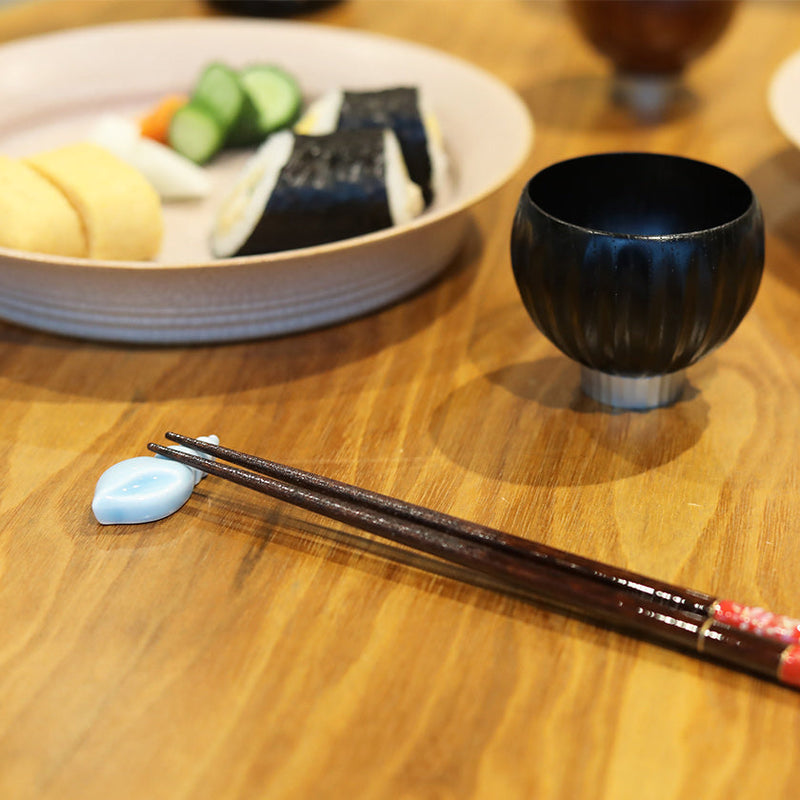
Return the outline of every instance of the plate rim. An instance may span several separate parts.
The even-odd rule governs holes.
[[[163,271],[218,269],[228,266],[257,266],[266,268],[273,264],[300,261],[398,237],[415,230],[430,226],[450,217],[463,213],[498,191],[517,173],[532,150],[536,127],[532,113],[515,90],[487,70],[461,57],[427,44],[378,32],[314,22],[296,20],[206,17],[174,17],[88,25],[23,37],[0,44],[0,58],[14,50],[46,46],[47,42],[77,40],[109,33],[122,34],[144,33],[154,29],[210,29],[221,25],[230,29],[251,30],[255,27],[278,29],[282,28],[345,39],[383,41],[401,49],[415,50],[428,57],[450,62],[453,66],[471,73],[498,93],[504,95],[509,107],[514,107],[524,125],[519,132],[522,138],[518,153],[507,168],[479,190],[423,214],[408,222],[358,236],[323,244],[272,253],[218,259],[169,261],[105,260],[62,256],[19,250],[0,246],[0,258],[59,269],[66,268]]]

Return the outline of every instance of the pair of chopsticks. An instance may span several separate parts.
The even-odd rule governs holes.
[[[792,687],[800,688],[800,621],[660,581],[547,546],[413,504],[315,474],[168,431],[167,439],[220,460],[215,462],[198,455],[152,443],[147,447],[157,454],[400,544],[489,576],[502,587],[616,630],[705,657],[730,667],[739,668]]]

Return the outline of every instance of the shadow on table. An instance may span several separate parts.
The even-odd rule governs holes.
[[[794,290],[800,292],[800,272],[797,268],[796,260],[800,255],[800,149],[792,147],[777,152],[760,163],[746,175],[742,176],[748,183],[758,198],[763,210],[766,230],[772,241],[767,241],[766,270]],[[781,258],[781,251],[784,247],[793,258]],[[777,242],[779,249],[770,248]]]
[[[439,448],[455,463],[485,477],[520,485],[587,485],[605,483],[645,472],[675,459],[696,444],[708,424],[708,404],[690,382],[680,400],[672,406],[641,412],[610,409],[588,398],[581,392],[579,366],[561,356],[517,363],[486,373],[455,390],[435,411],[429,432]],[[701,369],[714,368],[706,358]],[[472,432],[469,437],[462,436],[465,430]]]
[[[532,83],[519,89],[520,96],[532,111],[533,116],[537,123],[563,130],[628,131],[634,126],[668,124],[696,112],[700,101],[689,85],[679,87],[673,102],[661,115],[651,116],[636,115],[615,99],[611,75],[573,74],[554,77]],[[593,96],[598,100],[593,104],[587,104],[587,99]]]
[[[607,627],[595,623],[580,614],[558,609],[521,589],[517,590],[483,574],[360,532],[341,528],[266,497],[260,498],[235,487],[236,496],[227,496],[219,503],[203,502],[203,489],[198,491],[198,502],[186,506],[180,517],[194,517],[192,537],[200,526],[215,536],[250,536],[253,543],[240,563],[230,588],[237,594],[250,584],[269,583],[270,570],[283,570],[282,561],[300,555],[305,563],[326,562],[326,576],[312,570],[316,591],[324,595],[347,570],[354,570],[374,582],[363,584],[364,603],[381,604],[384,595],[381,585],[398,586],[500,617],[530,626],[535,631],[544,652],[553,652],[547,646],[548,642],[560,648],[562,642],[577,641],[599,647],[608,655],[614,654],[626,663],[644,659],[678,670],[691,669],[690,662],[675,658],[674,652],[664,647],[640,647],[636,638],[618,635]],[[146,547],[149,536],[112,535],[105,537],[107,547]],[[733,682],[736,672],[719,670],[721,678]],[[175,522],[182,535],[186,535],[187,524]],[[704,668],[718,670],[711,663]],[[160,536],[161,544],[169,537]]]
[[[782,361],[788,365],[800,356],[800,340],[797,333],[800,322],[800,201],[800,149],[792,147],[777,151],[757,164],[750,172],[742,176],[749,184],[760,201],[763,210],[766,232],[766,252],[764,277],[754,309],[770,338],[770,343]]]
[[[407,297],[357,319],[316,330],[275,338],[206,346],[170,347],[96,343],[35,332],[0,322],[0,344],[14,344],[24,349],[11,370],[5,370],[6,389],[0,383],[0,397],[7,392],[17,400],[25,399],[25,385],[48,389],[56,395],[63,394],[124,402],[151,402],[240,392],[296,380],[357,362],[418,334],[467,293],[481,258],[483,243],[477,225],[471,219],[464,242],[455,258],[436,279]],[[445,291],[429,291],[432,286],[446,284]]]

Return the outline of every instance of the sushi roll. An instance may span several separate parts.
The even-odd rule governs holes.
[[[336,90],[326,94],[313,103],[294,128],[296,132],[302,134],[322,134],[334,131],[373,127],[389,127],[395,132],[401,147],[411,179],[421,187],[426,206],[443,193],[447,185],[447,162],[438,121],[428,108],[418,87],[396,87],[373,91]]]
[[[211,236],[211,250],[217,258],[267,253],[322,244],[368,233],[409,221],[423,211],[423,201],[420,189],[410,180],[396,136],[390,129],[369,128],[361,130],[342,131],[320,136],[298,135],[284,130],[269,138],[247,163],[238,181],[220,207]]]

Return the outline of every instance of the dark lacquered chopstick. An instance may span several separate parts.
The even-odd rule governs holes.
[[[728,625],[777,640],[785,644],[800,643],[800,622],[793,618],[713,596],[589,559],[395,498],[292,467],[172,432],[166,432],[166,438],[183,445],[248,469],[295,485],[313,489],[367,507],[390,512],[396,516],[423,524],[469,540],[477,540],[494,547],[499,547],[557,570],[576,575],[626,591],[640,598],[673,609],[696,614],[702,618],[713,618]]]
[[[693,612],[656,603],[630,592],[576,573],[565,572],[544,562],[521,556],[510,547],[457,535],[430,525],[398,516],[389,510],[382,510],[303,486],[290,484],[270,476],[249,471],[178,450],[151,443],[149,447],[153,452],[262,493],[361,529],[394,542],[468,568],[491,577],[509,589],[521,591],[532,598],[599,623],[667,645],[702,655],[729,666],[740,668],[796,688],[800,686],[800,645],[785,643],[750,633]],[[185,440],[196,450],[195,440]],[[246,455],[228,450],[239,458]]]

